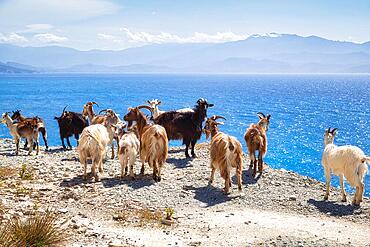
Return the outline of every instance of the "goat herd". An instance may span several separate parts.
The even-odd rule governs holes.
[[[64,139],[66,139],[68,147],[72,149],[69,138],[74,135],[78,143],[77,151],[84,169],[84,178],[87,179],[87,160],[92,159],[92,174],[96,181],[100,181],[96,168],[103,173],[103,161],[106,156],[107,146],[111,144],[112,154],[111,159],[115,157],[113,140],[117,142],[119,159],[121,166],[121,176],[124,177],[129,172],[130,177],[134,177],[133,167],[138,154],[142,165],[140,174],[144,174],[144,163],[148,162],[153,171],[153,179],[157,182],[161,181],[161,169],[167,158],[169,140],[182,140],[186,146],[185,151],[186,157],[190,157],[188,151],[191,146],[191,157],[196,157],[194,149],[196,143],[204,132],[207,139],[211,137],[210,151],[211,167],[211,175],[208,182],[212,183],[217,168],[225,182],[224,192],[228,193],[231,185],[230,170],[236,167],[236,176],[239,190],[241,191],[243,162],[243,152],[241,143],[234,137],[219,131],[218,125],[224,124],[218,119],[226,119],[216,115],[206,119],[208,108],[214,106],[201,97],[193,109],[188,108],[165,112],[158,109],[161,102],[156,99],[147,101],[148,105],[141,105],[134,108],[129,108],[123,122],[112,109],[101,110],[97,116],[93,109],[93,105],[99,105],[95,102],[89,102],[84,105],[82,113],[68,111],[64,108],[60,117],[54,117],[58,122],[62,147],[66,149]],[[356,188],[353,204],[359,205],[362,200],[364,191],[364,177],[367,171],[370,160],[359,147],[351,146],[345,146],[337,147],[333,142],[338,129],[329,129],[325,131],[324,139],[325,147],[322,159],[326,180],[326,190],[325,199],[328,199],[330,188],[330,173],[332,172],[340,177],[342,201],[346,201],[346,195],[343,185],[343,176],[347,179],[351,186]],[[11,117],[9,112],[2,114],[1,122],[7,125],[16,143],[16,155],[18,155],[20,138],[25,138],[29,150],[28,155],[35,149],[39,154],[38,132],[41,132],[47,151],[48,147],[45,123],[40,117],[27,118],[21,115],[18,109]],[[252,170],[252,176],[255,177],[257,171],[262,174],[263,166],[263,158],[267,151],[267,138],[266,133],[268,129],[271,115],[266,115],[261,112],[257,113],[259,119],[258,123],[250,125],[244,135],[250,159],[250,166]],[[149,119],[140,109],[148,109],[152,115]],[[204,119],[206,122],[203,128]]]

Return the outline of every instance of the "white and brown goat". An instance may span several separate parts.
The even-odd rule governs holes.
[[[161,169],[165,162],[167,158],[168,154],[168,140],[167,136],[166,131],[162,126],[156,124],[152,125],[149,124],[147,119],[143,112],[140,111],[141,108],[145,108],[148,106],[140,106],[138,107],[128,109],[129,112],[124,116],[124,120],[129,122],[129,128],[134,120],[136,123],[140,139],[140,159],[142,163],[141,174],[145,173],[144,172],[144,163],[148,161],[149,166],[153,168],[153,179],[157,182],[161,181]]]
[[[344,189],[343,178],[345,177],[352,187],[356,187],[356,192],[352,202],[355,205],[360,205],[363,199],[364,187],[364,177],[368,170],[368,164],[370,164],[370,157],[365,155],[365,153],[358,147],[349,145],[343,146],[337,146],[333,143],[337,132],[337,128],[330,130],[330,128],[325,131],[324,140],[325,147],[322,158],[322,162],[326,178],[326,193],[324,199],[327,200],[330,192],[330,176],[331,172],[338,176],[339,175],[342,198],[343,202],[347,201],[346,194]]]
[[[207,119],[204,130],[207,140],[211,136],[210,156],[211,158],[211,175],[208,183],[213,183],[215,171],[218,169],[222,178],[225,179],[225,183],[224,192],[228,193],[231,185],[231,181],[230,172],[232,168],[236,168],[236,174],[239,191],[242,189],[242,175],[243,161],[242,163],[243,156],[242,145],[235,137],[231,136],[219,131],[218,126],[219,125],[224,123],[216,122],[216,120],[220,118],[225,120],[224,117],[215,115]]]
[[[133,180],[135,174],[133,170],[136,158],[140,151],[140,142],[138,138],[138,133],[136,129],[136,126],[127,131],[125,131],[126,124],[121,121],[114,125],[113,126],[115,130],[115,135],[118,136],[119,142],[119,148],[118,155],[121,167],[121,179],[127,174],[127,166],[129,163],[130,171],[130,176]]]
[[[34,118],[28,121],[18,122],[14,123],[10,116],[8,112],[4,113],[2,116],[1,122],[5,124],[8,128],[15,142],[16,146],[16,153],[14,154],[18,155],[19,153],[19,143],[21,138],[26,138],[28,142],[29,146],[29,150],[28,155],[31,155],[33,148],[33,142],[37,143],[36,144],[36,156],[37,154],[38,156],[40,148],[39,150],[38,123],[38,119]]]
[[[256,152],[258,151],[258,171],[262,176],[263,168],[263,158],[267,152],[267,137],[266,133],[268,129],[270,123],[270,119],[271,115],[266,116],[262,112],[256,113],[260,119],[257,124],[251,124],[245,133],[244,138],[246,142],[249,155],[250,159],[250,168],[254,170],[252,174],[253,178],[256,174],[257,166]]]

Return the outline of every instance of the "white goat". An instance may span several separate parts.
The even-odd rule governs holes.
[[[333,144],[334,139],[337,132],[337,127],[332,130],[330,128],[325,131],[324,141],[325,147],[323,154],[322,161],[326,178],[326,193],[324,199],[327,200],[330,192],[330,173],[332,172],[336,175],[340,177],[340,183],[342,198],[343,203],[347,200],[346,195],[343,184],[343,177],[345,177],[352,187],[356,187],[356,192],[352,203],[355,205],[360,205],[361,201],[362,202],[364,190],[364,185],[363,180],[368,168],[366,163],[370,164],[370,157],[366,156],[362,150],[356,146],[352,146],[348,145],[339,147]]]
[[[115,130],[115,134],[119,139],[119,148],[118,155],[121,166],[121,179],[127,174],[127,168],[128,162],[130,165],[130,176],[133,180],[134,176],[133,169],[137,155],[139,154],[140,148],[140,142],[138,138],[138,133],[134,127],[128,132],[125,131],[126,124],[122,121],[113,126]]]
[[[159,110],[158,105],[162,104],[160,103],[162,102],[157,99],[152,99],[154,100],[148,100],[147,103],[149,104],[150,108],[151,109],[147,108],[151,111],[152,115],[153,118],[157,118],[157,117],[165,112],[166,111],[163,111]],[[193,112],[193,109],[189,108],[184,108],[176,110],[178,112]]]
[[[109,123],[105,122],[105,125],[99,124],[90,125],[83,130],[81,135],[79,139],[79,144],[77,148],[80,157],[80,161],[84,168],[84,174],[83,176],[86,180],[87,176],[86,168],[87,170],[87,159],[90,158],[92,159],[92,166],[91,171],[96,181],[100,181],[100,179],[96,172],[96,167],[98,167],[100,173],[103,173],[103,160],[106,155],[108,145],[111,141],[110,135],[108,131],[110,127]]]

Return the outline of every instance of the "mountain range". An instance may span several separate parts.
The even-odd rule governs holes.
[[[56,46],[34,47],[23,47],[7,44],[0,44],[0,73],[58,72],[63,73],[70,72],[77,73],[81,72],[86,73],[185,73],[370,73],[370,42],[358,43],[343,41],[334,41],[315,36],[304,37],[292,34],[278,34],[274,33],[269,35],[253,35],[244,40],[215,44],[196,44],[192,43],[180,44],[155,44],[115,51],[111,50],[96,50],[82,51],[71,48]]]

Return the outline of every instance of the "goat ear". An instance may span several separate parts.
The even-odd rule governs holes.
[[[147,103],[150,104],[151,104],[150,100],[147,100]]]
[[[208,104],[208,107],[213,107],[215,105],[213,104]]]
[[[269,120],[271,116],[270,113],[267,117],[267,120]]]
[[[58,117],[54,117],[55,120],[58,120],[60,118]]]
[[[224,122],[216,122],[217,125],[224,125]]]
[[[336,135],[338,130],[337,128],[334,128],[331,133],[334,135]]]
[[[161,101],[158,101],[158,105],[162,104],[161,103]]]

